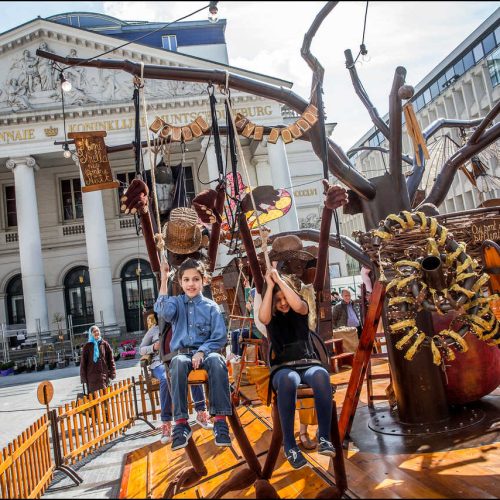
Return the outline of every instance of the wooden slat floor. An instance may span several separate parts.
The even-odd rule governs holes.
[[[497,439],[493,444],[458,450],[408,454],[384,454],[363,452],[353,448],[345,453],[349,489],[347,495],[354,498],[500,498],[500,444]],[[163,446],[159,442],[140,448],[128,455],[123,476],[120,498],[162,498],[168,484],[184,466],[189,465],[183,449],[172,452],[169,445]],[[178,494],[175,498],[207,498],[229,477],[246,466],[236,442],[232,448],[219,448],[214,445],[212,432],[195,427],[194,436],[209,473],[196,485]],[[329,466],[329,459],[314,452],[308,452],[307,457],[311,467],[306,467],[298,471],[293,470],[281,453],[271,482],[282,498],[312,498],[334,479]],[[246,432],[260,460],[264,462],[271,435],[270,408],[259,403],[253,386],[244,386],[241,392],[254,403],[249,407],[239,407],[238,411]],[[332,376],[332,382],[337,384],[336,400],[339,414],[351,370],[346,370]],[[243,491],[232,491],[226,498],[255,498],[255,489],[251,487]],[[384,380],[374,381],[375,393],[383,394],[388,382]],[[378,360],[373,369],[374,374],[388,371],[385,361]],[[367,405],[366,383],[360,397],[360,407]],[[491,431],[500,434],[498,421]],[[500,399],[500,389],[493,394]],[[310,427],[310,435],[314,433],[315,427]],[[298,432],[298,416],[295,427]]]

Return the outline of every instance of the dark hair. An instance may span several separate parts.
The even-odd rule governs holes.
[[[178,274],[179,282],[181,281],[183,276],[184,272],[190,269],[194,269],[200,274],[202,278],[208,277],[206,268],[204,264],[200,260],[196,260],[191,258],[187,258],[179,267]]]
[[[296,285],[291,277],[285,274],[280,274],[280,276],[285,282],[296,294],[300,296],[299,292]],[[273,288],[272,295],[272,315],[274,315],[276,311],[276,304],[275,295],[282,290],[281,289],[278,284],[275,284]],[[267,282],[264,282],[263,296],[267,287]]]

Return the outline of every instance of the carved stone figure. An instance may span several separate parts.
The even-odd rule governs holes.
[[[87,82],[86,77],[86,69],[78,66],[74,66],[67,69],[64,74],[67,79],[71,82],[73,87],[83,90],[83,89]],[[73,48],[67,56],[73,58],[79,57],[77,55],[77,50]]]
[[[56,89],[56,83],[54,61],[44,58],[38,57],[38,69],[40,80],[41,90],[43,91]],[[39,47],[39,49],[48,52],[53,52],[48,46],[46,42],[42,42]]]
[[[30,50],[26,49],[23,52],[23,57],[21,60],[22,73],[22,77],[18,81],[19,85],[26,87],[29,93],[32,93],[36,91],[35,86],[35,78],[40,76],[38,68],[38,59],[31,56]]]
[[[26,87],[20,85],[17,79],[11,78],[8,83],[6,91],[8,95],[7,103],[11,106],[13,111],[19,111],[27,109],[31,107],[28,101],[27,95],[27,91]]]

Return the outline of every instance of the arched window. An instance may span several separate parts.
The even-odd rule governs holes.
[[[122,292],[126,323],[128,332],[141,331],[144,329],[142,314],[144,308],[147,309],[153,307],[157,294],[157,286],[155,277],[148,262],[142,259],[133,259],[125,264],[121,272],[122,286]]]
[[[76,332],[83,331],[87,327],[94,323],[94,319],[90,279],[87,266],[80,266],[72,269],[67,273],[64,282],[64,289],[66,314],[72,316],[73,327],[76,327]]]
[[[22,282],[21,274],[18,274],[10,279],[6,287],[6,295],[8,318],[8,322],[12,325],[25,324],[25,313]]]

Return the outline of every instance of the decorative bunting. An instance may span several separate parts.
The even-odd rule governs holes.
[[[178,127],[165,122],[162,118],[156,116],[149,128],[153,133],[164,139],[169,139],[173,142],[178,142],[182,141],[187,142],[200,137],[210,130],[210,126],[202,116],[198,116],[195,120],[187,125]],[[299,118],[292,124],[286,127],[276,127],[272,128],[268,136],[268,142],[274,144],[277,142],[280,136],[285,144],[290,143],[299,138],[313,126],[318,122],[318,109],[310,103]],[[242,136],[255,141],[262,141],[264,136],[264,126],[258,125],[254,123],[240,113],[237,113],[235,120],[236,129]]]

